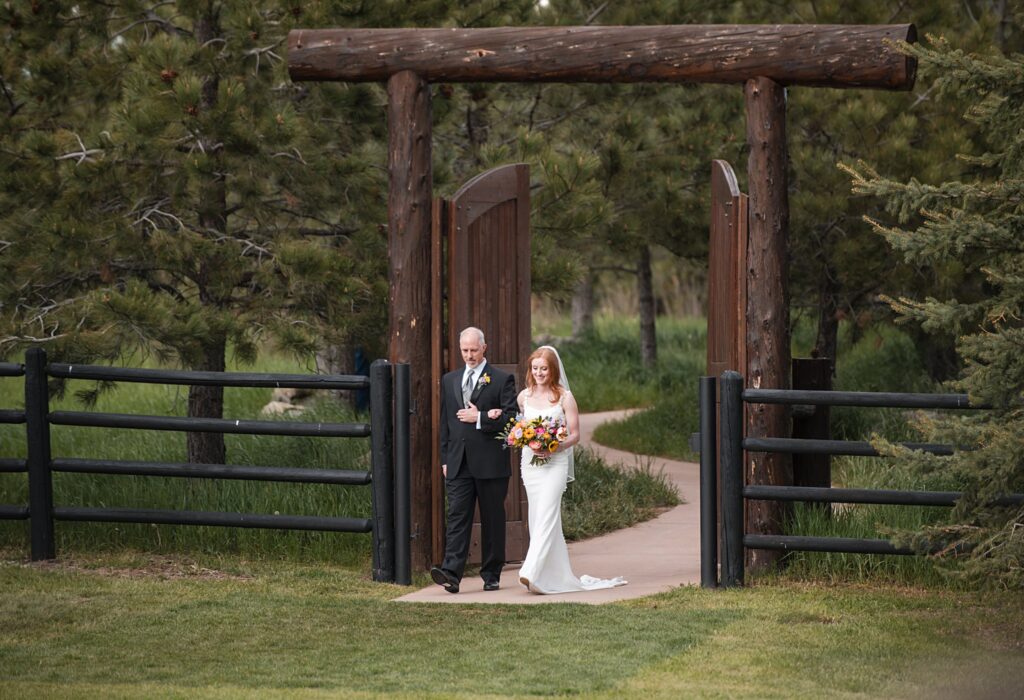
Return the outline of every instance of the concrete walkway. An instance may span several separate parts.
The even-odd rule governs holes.
[[[587,574],[601,578],[624,576],[629,584],[611,589],[550,595],[531,594],[518,581],[518,563],[505,566],[499,591],[484,592],[479,576],[468,576],[462,581],[460,593],[452,595],[436,584],[396,599],[405,602],[454,603],[493,603],[520,604],[573,602],[596,604],[645,596],[667,591],[682,585],[700,584],[699,516],[699,468],[697,464],[651,457],[653,471],[663,470],[668,480],[675,484],[684,503],[649,521],[595,538],[569,544],[570,559],[576,576]],[[599,424],[628,415],[628,410],[581,415],[581,443],[597,451],[608,463],[635,466],[640,458],[633,454],[604,447],[592,441],[592,433]]]

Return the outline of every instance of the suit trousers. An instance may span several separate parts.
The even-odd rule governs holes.
[[[505,540],[506,520],[504,503],[508,487],[509,477],[478,479],[471,476],[467,467],[463,463],[456,478],[446,480],[448,503],[445,556],[441,568],[462,580],[471,542],[474,507],[478,502],[481,518],[481,576],[485,582],[498,582],[505,560]]]

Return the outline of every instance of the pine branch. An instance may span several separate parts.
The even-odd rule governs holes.
[[[0,74],[0,88],[10,107],[8,113],[8,117],[14,117],[24,104],[25,103],[16,103],[14,100],[13,94],[10,90],[3,76]]]
[[[188,37],[192,36],[191,32],[158,15],[155,10],[162,6],[176,4],[174,0],[164,0],[155,4],[145,11],[143,18],[131,23],[113,34],[110,38],[113,40],[137,26],[144,25],[154,24],[158,26],[166,33],[170,35],[176,35]]]
[[[166,198],[159,201],[148,209],[138,218],[132,222],[132,226],[138,226],[144,222],[150,225],[153,230],[161,230],[163,227],[153,217],[161,217],[168,219],[177,224],[179,231],[188,229],[188,227],[181,219],[174,215],[159,208],[162,205],[170,203],[170,199]],[[128,213],[133,213],[134,209]]]
[[[283,39],[265,47],[259,47],[247,50],[244,54],[245,57],[256,56],[256,65],[254,69],[254,76],[259,73],[261,57],[265,54],[271,61],[275,58],[278,62],[283,60],[281,56],[273,51],[282,44],[284,40]]]
[[[86,161],[95,162],[91,156],[99,153],[103,153],[105,149],[87,149],[79,135],[76,132],[74,135],[80,146],[80,150],[55,157],[54,160],[59,161],[71,159],[77,159],[76,165],[80,165]]]

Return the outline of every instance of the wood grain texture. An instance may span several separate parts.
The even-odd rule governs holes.
[[[431,442],[431,397],[432,393],[431,352],[431,221],[432,207],[431,110],[429,85],[413,73],[401,71],[388,80],[388,161],[389,179],[388,210],[389,290],[389,360],[394,363],[409,363],[411,378],[411,501],[412,565],[415,570],[430,567],[432,531],[431,512],[431,453],[437,449]]]
[[[788,247],[789,209],[787,187],[787,158],[785,88],[768,78],[757,78],[746,82],[745,89],[748,145],[750,149],[748,164],[749,214],[748,224],[746,334],[747,359],[746,386],[756,388],[790,389],[790,330],[789,326]],[[746,409],[746,437],[788,437],[791,433],[788,406],[750,403]],[[790,455],[749,452],[746,459],[746,482],[750,484],[791,485],[793,479]],[[781,534],[785,506],[775,501],[746,501],[746,531],[751,534]],[[780,558],[780,551],[748,549],[748,565],[753,570],[762,570]]]
[[[289,32],[288,67],[293,81],[385,81],[399,71],[413,71],[429,82],[683,82],[742,83],[754,77],[766,77],[782,85],[800,85],[908,90],[913,86],[917,60],[898,52],[894,42],[917,40],[913,24],[890,25],[704,25],[462,28],[298,29]]]
[[[466,182],[446,203],[448,252],[447,284],[448,364],[445,370],[450,371],[462,366],[458,336],[462,329],[473,325],[484,331],[487,343],[487,362],[515,375],[517,387],[522,389],[526,358],[532,350],[530,292],[530,185],[528,164],[509,164],[486,171]],[[506,498],[506,560],[511,562],[524,560],[528,543],[526,493],[521,481],[517,452],[510,452],[512,471]],[[480,562],[479,516],[475,516],[469,556],[469,563]]]

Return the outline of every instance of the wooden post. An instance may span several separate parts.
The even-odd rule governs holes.
[[[431,519],[430,486],[432,453],[438,446],[431,444],[431,297],[430,293],[432,172],[431,161],[431,110],[429,84],[414,73],[404,70],[388,78],[388,168],[389,172],[388,217],[389,281],[389,360],[394,364],[409,363],[411,378],[411,461],[411,554],[413,567],[424,569],[430,567]]]
[[[746,386],[755,388],[790,389],[790,341],[788,275],[788,242],[787,147],[785,129],[785,88],[768,78],[752,78],[745,86],[748,143],[750,148],[748,164],[749,210],[747,313],[747,361]],[[792,468],[789,454],[748,453],[747,484],[792,485]],[[784,405],[752,404],[747,407],[747,438],[790,436],[789,413]],[[773,501],[747,501],[747,531],[752,534],[781,534],[784,505]],[[749,564],[752,571],[761,570],[777,561],[781,553],[771,550],[749,550]]]
[[[37,346],[27,350],[25,361],[25,410],[27,445],[26,465],[28,470],[31,555],[32,561],[55,559],[55,542],[53,518],[53,497],[49,413],[49,401],[46,368],[46,352]]]
[[[831,368],[834,360],[830,358],[793,358],[792,363],[792,384],[794,389],[817,390],[832,390],[832,375]],[[827,454],[794,454],[792,458],[793,466],[793,484],[798,486],[831,488],[831,456]],[[793,429],[791,437],[805,439],[831,439],[830,424],[830,406],[794,406],[792,411]],[[826,503],[814,504],[827,514],[831,514],[831,507]]]
[[[373,527],[372,532],[372,577],[374,581],[395,582],[395,536],[394,461],[393,457],[394,435],[393,387],[392,368],[386,361],[378,359],[371,364],[370,373],[371,458]]]

